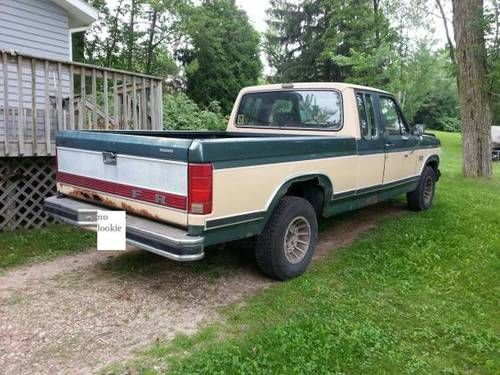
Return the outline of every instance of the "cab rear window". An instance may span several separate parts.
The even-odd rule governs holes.
[[[342,101],[340,93],[335,91],[317,90],[294,90],[292,91],[285,91],[250,93],[243,96],[241,100],[236,119],[236,126],[283,128],[312,129],[339,130],[342,126]]]

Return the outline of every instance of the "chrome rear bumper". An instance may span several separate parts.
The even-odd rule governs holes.
[[[127,214],[126,229],[126,238],[127,242],[140,248],[177,261],[191,261],[198,260],[204,257],[204,252],[203,237],[195,236],[189,236],[186,231],[158,222]],[[97,211],[107,209],[96,205],[64,197],[53,196],[44,200],[44,208],[46,212],[64,222],[69,224],[91,230],[95,230],[97,223]]]

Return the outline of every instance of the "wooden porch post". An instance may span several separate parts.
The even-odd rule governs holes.
[[[37,119],[36,96],[36,61],[33,57],[31,60],[31,95],[32,117],[32,154],[35,155],[37,154]]]
[[[50,117],[49,94],[49,62],[45,60],[44,67],[44,114],[45,116],[44,123],[45,140],[46,146],[46,153],[50,156],[52,149],[51,142],[50,125],[51,127],[50,121]]]
[[[18,142],[19,154],[20,156],[24,155],[24,119],[23,96],[23,58],[19,54],[17,61],[17,68],[18,90]]]
[[[3,68],[4,98],[4,122],[5,132],[4,137],[5,155],[8,156],[9,154],[8,127],[8,123],[9,115],[8,117],[9,109],[8,76],[8,57],[6,52],[2,53]]]

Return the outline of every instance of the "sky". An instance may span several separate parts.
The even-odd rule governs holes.
[[[266,28],[266,11],[269,7],[269,0],[236,0],[236,4],[246,11],[255,28],[260,32],[264,32]]]

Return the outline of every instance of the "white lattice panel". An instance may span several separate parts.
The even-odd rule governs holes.
[[[48,157],[37,157],[35,158],[0,158],[0,230],[23,228],[37,228],[54,221],[43,211],[43,201],[45,197],[55,194],[56,190],[55,181],[55,173],[54,158]]]

